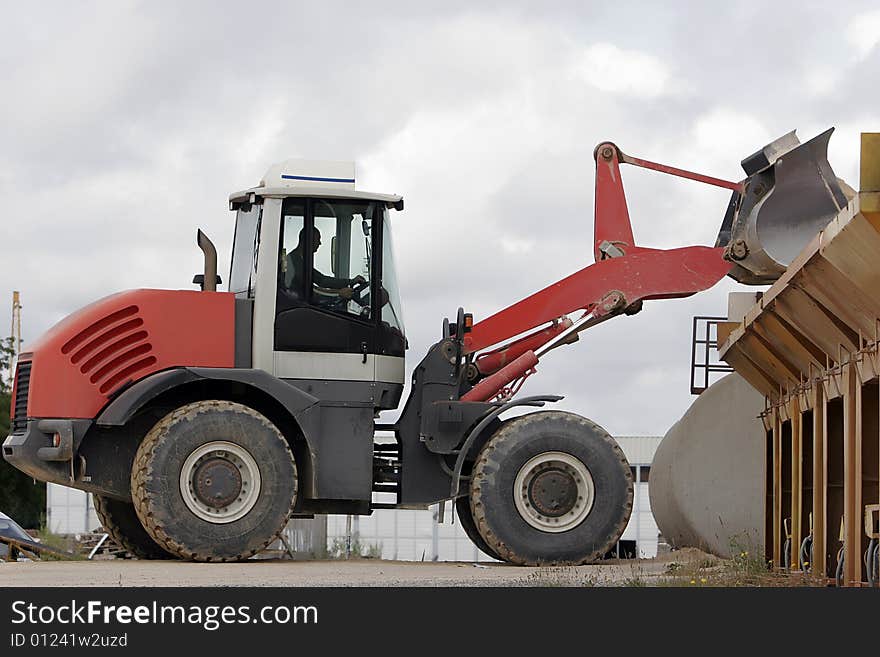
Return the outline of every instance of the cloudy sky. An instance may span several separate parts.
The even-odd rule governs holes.
[[[292,157],[357,160],[359,188],[404,194],[407,211],[395,215],[396,246],[412,368],[439,334],[442,317],[463,306],[479,319],[592,262],[593,146],[610,138],[628,153],[732,179],[740,178],[739,159],[795,127],[803,140],[834,125],[829,158],[838,175],[857,187],[858,132],[880,130],[880,13],[875,2],[552,2],[278,2],[3,2],[4,33],[0,48],[3,101],[0,105],[1,292],[0,330],[9,326],[11,290],[22,291],[25,340],[87,302],[123,288],[186,288],[202,261],[194,240],[196,226],[207,231],[228,263],[233,226],[227,194],[256,184],[270,163]],[[565,406],[620,434],[663,434],[692,401],[688,388],[691,316],[726,313],[726,293],[740,286],[728,281],[687,300],[650,302],[638,316],[618,318],[583,334],[581,342],[550,354],[523,391],[566,394]],[[623,170],[637,242],[659,248],[713,243],[729,193],[644,171]]]

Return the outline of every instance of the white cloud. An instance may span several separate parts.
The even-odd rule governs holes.
[[[0,326],[9,326],[8,290],[22,289],[26,339],[32,339],[53,321],[105,293],[137,286],[186,288],[201,264],[193,233],[201,225],[216,242],[221,260],[228,258],[233,224],[226,202],[228,193],[253,185],[271,163],[289,157],[357,159],[359,187],[405,195],[407,211],[393,220],[413,368],[439,333],[441,321],[461,304],[481,318],[592,262],[593,146],[608,138],[633,154],[722,177],[737,178],[740,159],[791,127],[844,124],[847,134],[832,141],[831,162],[852,161],[858,130],[876,128],[862,108],[877,106],[877,99],[836,39],[804,40],[812,15],[791,8],[693,5],[687,12],[643,3],[633,13],[614,7],[600,11],[584,2],[475,4],[450,0],[440,8],[424,3],[278,5],[261,11],[273,18],[251,29],[259,4],[157,2],[148,3],[15,5],[4,16],[7,34],[0,47],[5,104],[0,104],[0,193],[3,197]],[[663,433],[692,401],[687,391],[690,315],[723,312],[726,285],[687,300],[652,302],[636,317],[620,318],[582,334],[582,342],[552,354],[527,384],[528,391],[567,394],[565,405],[620,433]],[[623,175],[634,229],[641,244],[664,248],[713,241],[727,201],[726,192],[627,167]],[[858,82],[862,109],[855,115],[845,95]],[[768,42],[779,56],[772,69],[748,63],[768,57]],[[820,71],[836,71],[834,94],[811,94],[831,83]],[[804,71],[817,71],[813,85],[803,89]],[[786,16],[788,29],[778,32],[773,15]],[[858,43],[867,44],[879,30],[869,31]]]
[[[880,10],[873,10],[854,16],[848,23],[846,29],[846,39],[855,50],[859,59],[865,59],[868,55],[880,41]]]
[[[584,49],[574,67],[576,74],[589,84],[602,91],[637,98],[652,98],[673,92],[673,87],[671,75],[666,65],[656,57],[640,51],[622,49],[610,43],[603,42],[592,45]]]
[[[806,92],[813,97],[820,97],[827,96],[833,92],[840,79],[840,70],[830,66],[816,66],[808,69],[805,75]]]
[[[534,241],[530,239],[526,239],[510,236],[502,236],[500,240],[501,248],[507,253],[513,255],[523,255],[532,251],[534,247]]]
[[[698,117],[691,130],[692,138],[691,142],[697,158],[709,164],[737,166],[740,160],[771,141],[774,137],[758,118],[753,115],[723,107],[716,107]]]

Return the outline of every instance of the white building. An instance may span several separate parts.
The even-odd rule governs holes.
[[[493,561],[477,549],[463,531],[456,517],[451,524],[452,504],[446,503],[445,524],[436,522],[437,505],[428,510],[376,510],[371,516],[351,517],[351,534],[356,535],[362,550],[380,553],[382,559],[407,560],[469,561]],[[656,557],[659,532],[651,511],[648,491],[651,461],[663,436],[625,436],[616,438],[630,463],[634,483],[634,498],[632,515],[621,539],[620,556],[632,556],[636,550],[640,558]],[[328,516],[328,548],[339,547],[346,539],[348,523],[347,515]]]
[[[413,561],[426,560],[475,562],[493,560],[476,548],[461,528],[451,503],[446,503],[445,523],[437,523],[437,505],[428,510],[377,510],[370,516],[352,516],[350,530],[358,538],[362,552],[378,553],[384,559]],[[658,530],[651,511],[648,491],[651,463],[662,436],[626,436],[617,438],[631,466],[635,483],[633,511],[628,525],[621,539],[621,556],[628,556],[636,548],[640,558],[651,558],[657,555]],[[81,491],[54,484],[47,484],[47,524],[52,533],[73,534],[99,529],[100,525],[90,496]],[[327,516],[327,550],[339,549],[345,544],[349,519],[343,515]],[[303,550],[302,540],[312,540],[298,529],[287,537],[295,549]]]
[[[436,522],[438,504],[428,510],[375,510],[371,516],[353,516],[351,520],[351,533],[356,536],[364,552],[378,552],[383,559],[411,561],[494,561],[477,549],[464,532],[454,514],[451,503],[446,502],[444,523]],[[348,517],[343,515],[330,515],[327,520],[328,549],[339,548],[346,540]]]
[[[99,529],[101,525],[94,509],[91,495],[79,490],[56,484],[48,483],[46,493],[46,522],[48,530],[56,534],[72,534],[83,533]]]
[[[621,538],[622,548],[626,547],[626,542],[633,542],[639,558],[652,558],[657,556],[659,531],[650,506],[649,489],[651,462],[663,436],[622,436],[615,438],[623,450],[630,464],[634,485],[634,495],[632,515],[625,531]]]

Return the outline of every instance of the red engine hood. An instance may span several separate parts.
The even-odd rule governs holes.
[[[181,366],[234,367],[234,295],[230,293],[141,289],[122,292],[101,299],[75,312],[58,323],[25,349],[19,361],[32,361],[27,416],[41,418],[94,418],[120,388],[160,370]]]

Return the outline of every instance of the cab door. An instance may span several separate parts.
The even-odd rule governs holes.
[[[376,263],[373,237],[381,218],[378,202],[351,199],[290,197],[282,202],[278,263],[278,273],[274,329],[275,375],[283,378],[373,381],[375,377],[375,360],[378,325],[373,292]]]

